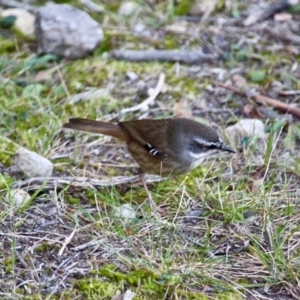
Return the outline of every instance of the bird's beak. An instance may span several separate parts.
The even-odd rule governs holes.
[[[232,148],[231,147],[224,144],[222,144],[222,146],[218,149],[220,150],[230,152],[232,153],[236,153],[236,151]]]

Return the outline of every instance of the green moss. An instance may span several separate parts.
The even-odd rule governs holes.
[[[176,275],[167,274],[163,274],[159,275],[160,272],[155,273],[154,271],[142,268],[131,271],[126,274],[120,272],[115,269],[117,269],[115,265],[106,265],[100,269],[97,273],[98,274],[117,281],[123,281],[132,286],[144,286],[142,287],[150,290],[162,292],[163,285],[167,284],[171,286],[179,284],[182,280]]]
[[[129,289],[137,294],[136,295],[135,299],[163,299],[166,295],[166,285],[168,288],[168,297],[172,299],[173,295],[177,298],[184,297],[184,299],[196,299],[205,300],[210,298],[203,294],[197,291],[193,291],[190,289],[183,289],[181,286],[184,277],[174,274],[164,274],[157,270],[156,272],[142,268],[131,271],[125,274],[117,270],[117,266],[112,264],[101,267],[99,271],[92,271],[91,274],[101,276],[102,280],[89,278],[90,279],[83,279],[76,281],[75,287],[86,295],[90,296],[97,295],[103,297],[111,297],[112,294],[116,289],[125,290]],[[222,291],[221,295],[215,297],[214,299],[226,300],[237,299],[241,298],[233,298],[235,294]]]
[[[112,45],[111,36],[108,34],[106,34],[100,45],[95,52],[95,55],[100,54],[106,52],[108,52],[112,50]]]
[[[118,0],[105,0],[101,1],[101,4],[104,5],[106,10],[110,12],[117,12],[120,6],[120,1]]]
[[[193,78],[185,78],[173,76],[168,76],[167,80],[169,84],[177,88],[173,89],[173,91],[170,91],[170,95],[171,95],[174,102],[175,103],[181,100],[186,98],[187,95],[191,97],[196,99],[199,93],[199,82]],[[201,81],[201,86],[205,86],[206,82]]]
[[[47,276],[51,276],[53,274],[53,270],[50,268],[46,267],[44,270],[44,271]]]
[[[0,173],[0,190],[2,190],[6,189],[10,187],[14,180],[9,176],[8,175],[4,175]],[[1,157],[0,160],[1,162]]]
[[[34,250],[35,253],[46,253],[48,251],[55,250],[59,250],[59,246],[58,245],[45,242],[41,243],[38,247],[37,246]]]
[[[97,279],[87,278],[89,279],[85,279],[77,280],[74,287],[78,291],[79,291],[88,297],[88,299],[106,299],[103,297],[110,297],[110,300],[116,293],[116,291],[122,288],[122,285],[114,282],[110,282],[104,281]],[[95,298],[95,297],[99,297],[100,298]]]
[[[187,15],[189,13],[195,2],[195,0],[181,0],[177,5],[174,11],[174,14],[177,15]]]
[[[167,49],[177,49],[179,48],[178,37],[176,37],[170,34],[166,35],[166,36],[164,40],[164,48]]]
[[[178,289],[176,292],[177,297],[183,297],[183,299],[200,300],[208,300],[212,299],[211,297],[207,297],[207,296],[199,292],[190,291],[186,290]],[[216,299],[218,298],[213,298]]]
[[[5,272],[8,274],[13,274],[15,267],[15,261],[14,257],[11,257],[3,259],[2,263],[4,267]]]
[[[5,165],[10,165],[12,164],[12,160],[15,153],[19,147],[16,143],[9,139],[3,136],[0,136],[0,162],[4,164]]]
[[[1,45],[0,50],[0,54],[5,54],[11,52],[16,51],[16,45],[14,40],[8,39],[1,39],[0,37],[0,43]]]
[[[74,197],[70,194],[68,194],[66,193],[64,198],[64,202],[71,205],[76,205],[80,204],[80,199]]]

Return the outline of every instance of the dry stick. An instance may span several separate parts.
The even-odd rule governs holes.
[[[74,229],[68,237],[66,237],[64,242],[58,253],[58,256],[61,256],[63,253],[67,245],[70,243],[74,236],[77,230],[77,226],[76,225]]]
[[[286,96],[298,95],[300,94],[300,90],[289,90],[291,91],[285,90],[283,90],[279,92],[279,95]]]
[[[284,103],[278,100],[271,98],[259,94],[255,94],[250,97],[257,103],[262,103],[273,107],[283,112],[292,114],[293,115],[299,118],[300,118],[300,108],[296,107],[293,107],[292,105]],[[215,85],[219,86],[238,94],[245,96],[246,92],[232,86],[229,86],[217,81],[214,81]]]
[[[273,26],[272,27],[268,26],[265,26],[261,29],[263,29],[263,33],[265,33],[276,39],[278,39],[282,42],[292,44],[293,46],[300,45],[300,37],[289,30],[281,26],[278,26],[278,28]]]
[[[172,62],[179,62],[189,64],[196,64],[213,61],[217,57],[212,54],[204,54],[201,50],[191,51],[169,50],[116,50],[112,52],[113,58],[117,59],[121,59],[126,61],[149,62],[155,61]]]
[[[281,0],[274,3],[272,3],[268,6],[261,12],[260,13],[255,10],[253,14],[249,15],[247,19],[244,21],[244,25],[247,26],[251,25],[258,22],[265,20],[271,17],[278,12],[284,10],[292,5],[297,4],[297,0]]]
[[[32,178],[25,180],[17,181],[12,184],[12,188],[22,188],[30,191],[40,188],[42,184],[43,186],[40,190],[45,191],[52,190],[56,188],[61,189],[69,187],[72,189],[78,190],[90,188],[99,188],[118,185],[127,184],[134,184],[140,182],[139,176],[130,176],[132,177],[124,176],[118,176],[108,179],[104,179],[102,180],[83,177],[49,177],[51,178],[43,177],[38,177]],[[147,182],[150,183],[159,182],[166,179],[156,175],[147,175]]]

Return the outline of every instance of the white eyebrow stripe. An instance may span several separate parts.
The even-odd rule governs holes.
[[[219,138],[219,141],[215,142],[210,142],[206,140],[199,138],[194,138],[194,139],[196,142],[205,146],[210,146],[214,145],[216,146],[220,146],[223,142],[221,138]]]

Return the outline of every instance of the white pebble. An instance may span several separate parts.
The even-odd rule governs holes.
[[[53,164],[47,159],[36,153],[25,148],[19,148],[16,152],[14,161],[16,166],[18,167],[27,178],[38,177],[50,177],[52,174],[53,168]]]
[[[26,203],[31,198],[29,194],[25,191],[21,189],[13,189],[7,193],[6,198],[7,202],[8,202],[15,206],[20,206]]]
[[[243,119],[241,120],[235,124],[226,128],[225,131],[226,135],[231,139],[236,137],[239,141],[245,137],[250,136],[261,139],[266,140],[268,136],[265,132],[264,129],[264,124],[261,120],[255,119]]]
[[[119,15],[127,16],[131,16],[136,10],[138,6],[138,4],[134,2],[130,1],[126,1],[128,2],[123,2],[120,6],[118,12]]]
[[[35,16],[29,12],[23,9],[19,8],[11,8],[13,9],[9,9],[3,10],[0,14],[1,18],[7,17],[10,16],[15,16],[16,18],[14,25],[18,30],[26,36],[34,36],[34,28]]]
[[[117,218],[127,219],[132,219],[136,218],[136,213],[132,206],[129,204],[125,204],[115,208],[114,211],[114,216]]]

